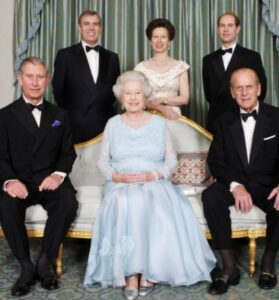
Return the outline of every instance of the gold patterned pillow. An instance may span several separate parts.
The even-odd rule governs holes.
[[[207,156],[207,152],[194,152],[190,153],[178,153],[177,156],[178,163],[176,168],[171,177],[172,183],[177,184],[188,184],[196,186],[208,186],[210,183],[210,172],[206,162]]]

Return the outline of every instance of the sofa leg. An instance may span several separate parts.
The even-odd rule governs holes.
[[[61,244],[60,247],[58,255],[56,262],[56,272],[57,276],[61,276],[62,272],[62,258],[63,248],[63,244]]]
[[[249,238],[249,261],[250,259],[249,266],[249,276],[252,277],[254,276],[256,267],[255,268],[256,260],[256,238]]]

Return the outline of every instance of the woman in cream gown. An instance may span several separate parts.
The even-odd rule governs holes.
[[[147,78],[152,89],[152,93],[148,100],[147,107],[160,112],[169,119],[176,119],[182,114],[179,106],[187,104],[189,100],[189,88],[188,73],[189,65],[183,61],[171,58],[168,54],[170,43],[174,38],[175,34],[175,30],[172,24],[167,19],[155,19],[149,23],[146,30],[146,34],[151,43],[151,46],[154,52],[153,57],[136,65],[135,70],[142,72]]]

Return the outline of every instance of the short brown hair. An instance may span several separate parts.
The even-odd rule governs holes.
[[[37,57],[28,57],[24,59],[21,64],[18,71],[18,74],[23,74],[23,69],[26,64],[30,63],[34,65],[37,65],[38,64],[43,66],[46,72],[46,74],[49,74],[48,69],[45,63],[41,58]]]
[[[175,35],[175,29],[171,22],[169,20],[161,18],[159,18],[151,21],[148,25],[146,29],[146,35],[150,41],[152,37],[152,33],[155,28],[161,27],[165,28],[168,32],[169,40],[171,41],[174,39]]]
[[[220,21],[222,17],[228,15],[228,16],[232,16],[233,17],[235,21],[235,25],[238,26],[240,26],[240,20],[236,14],[232,12],[226,12],[220,16],[219,17],[217,22],[217,26],[219,27]]]
[[[99,19],[101,25],[101,18],[99,14],[98,13],[98,12],[90,10],[86,10],[82,12],[79,17],[78,22],[79,26],[81,23],[81,21],[83,17],[88,15],[89,16],[97,16]]]

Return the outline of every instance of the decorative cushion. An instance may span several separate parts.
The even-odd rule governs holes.
[[[207,156],[207,152],[193,152],[191,153],[178,153],[177,156],[178,163],[176,168],[171,177],[172,183],[177,184],[186,184],[196,186],[208,186],[211,182],[210,177],[210,173],[206,163]]]

